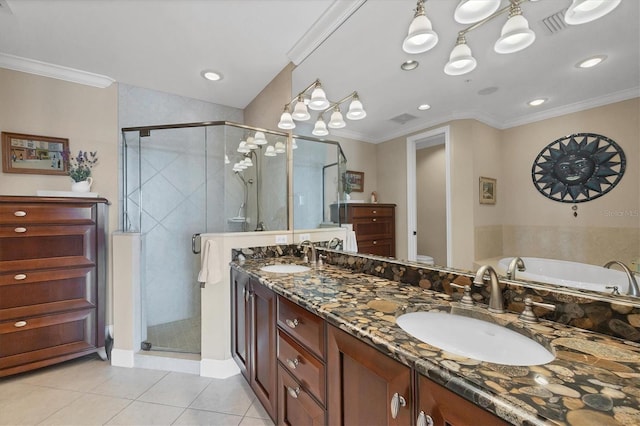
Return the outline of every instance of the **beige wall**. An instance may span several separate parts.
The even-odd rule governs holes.
[[[118,131],[117,108],[117,85],[102,89],[0,68],[0,131],[68,138],[71,151],[85,150],[98,152],[99,162],[92,171],[94,182],[91,190],[111,201],[109,209],[109,232],[117,230],[118,206]],[[69,177],[61,176],[16,174],[2,173],[0,180],[0,195],[36,195],[37,190],[47,190],[70,191],[71,181]],[[108,307],[107,320],[110,324],[110,307]],[[109,273],[109,289],[111,289],[111,278]]]
[[[417,254],[432,256],[436,265],[446,265],[446,189],[445,148],[444,143],[436,146],[420,149],[416,153],[416,186],[417,230],[418,234],[417,243]]]
[[[283,110],[284,105],[290,102],[292,89],[292,72],[295,66],[290,63],[260,92],[244,110],[244,124],[255,127],[276,130],[278,121]]]
[[[328,136],[327,138],[339,142],[347,159],[347,170],[362,172],[364,173],[364,185],[363,192],[352,192],[350,195],[352,200],[363,200],[370,203],[371,192],[378,191],[377,149],[376,145],[352,139]]]

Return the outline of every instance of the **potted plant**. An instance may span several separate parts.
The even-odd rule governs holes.
[[[342,190],[345,194],[345,200],[350,200],[350,195],[349,195],[352,191],[352,186],[347,177],[346,173],[344,173],[343,172],[341,182],[342,180]]]
[[[63,156],[67,168],[67,172],[73,181],[72,187],[72,191],[77,192],[89,192],[93,180],[91,176],[91,171],[94,165],[96,165],[98,161],[97,152],[92,152],[80,150],[76,156],[72,156],[69,151],[64,151]]]

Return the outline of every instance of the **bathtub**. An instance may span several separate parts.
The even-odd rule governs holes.
[[[617,286],[620,294],[627,294],[629,286],[628,278],[625,272],[613,268],[620,268],[614,264],[611,270],[600,266],[575,262],[531,257],[522,257],[526,268],[524,272],[516,271],[516,279],[521,279],[553,284],[566,287],[609,293],[613,291],[604,287],[611,286]],[[505,276],[508,267],[513,257],[501,258],[498,263],[498,272]]]

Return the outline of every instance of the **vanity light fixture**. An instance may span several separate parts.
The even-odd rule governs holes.
[[[201,74],[203,78],[204,78],[211,81],[218,81],[222,79],[222,75],[218,72],[210,70],[203,70]]]
[[[477,61],[472,55],[471,51],[466,42],[464,34],[459,34],[456,45],[452,51],[449,59],[444,68],[444,72],[449,75],[460,75],[465,74],[473,70],[477,65]]]
[[[537,106],[541,105],[546,102],[547,99],[545,98],[541,98],[533,100],[532,100],[529,102],[528,103],[529,106]]]
[[[431,22],[426,15],[424,4],[426,0],[418,0],[414,16],[409,26],[408,33],[403,42],[402,47],[406,53],[417,54],[425,52],[433,48],[438,43],[438,35],[433,30]]]
[[[312,117],[308,110],[320,111],[313,130],[312,134],[316,136],[325,136],[329,134],[327,127],[335,129],[346,127],[346,123],[340,111],[340,105],[351,100],[346,116],[350,120],[359,120],[365,118],[367,115],[356,91],[335,102],[330,101],[326,96],[321,84],[320,80],[317,79],[294,97],[289,103],[285,105],[278,124],[279,128],[288,130],[296,127],[294,121],[306,121]],[[330,122],[326,123],[323,118],[323,114],[331,110]],[[291,108],[295,101],[293,112],[291,114]],[[311,95],[306,94],[312,90]]]
[[[471,24],[482,20],[493,14],[500,6],[501,0],[461,0],[455,10],[454,18],[458,23],[465,24]]]
[[[576,67],[585,69],[594,67],[594,66],[598,65],[606,59],[608,57],[605,55],[597,55],[599,56],[594,56],[584,60],[575,65],[577,66]]]
[[[535,33],[529,27],[527,19],[522,15],[522,11],[518,3],[512,2],[510,6],[509,17],[507,21],[502,28],[501,32],[501,36],[496,42],[493,49],[498,53],[505,54],[514,53],[522,50],[530,46],[535,40]]]
[[[565,14],[564,19],[567,24],[572,25],[577,25],[587,23],[600,18],[612,11],[621,3],[621,0],[572,0],[572,3]]]
[[[273,157],[277,155],[275,151],[275,150],[274,146],[268,145],[266,148],[265,153],[264,155],[268,157]]]

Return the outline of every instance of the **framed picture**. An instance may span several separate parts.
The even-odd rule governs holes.
[[[496,179],[485,177],[479,177],[479,200],[480,204],[496,204]]]
[[[345,174],[347,182],[350,184],[352,192],[364,192],[364,172],[346,171],[346,174]]]
[[[13,133],[2,132],[2,171],[6,173],[38,174],[55,175],[67,175],[67,170],[65,162],[63,158],[63,152],[69,151],[69,144],[68,139],[52,137]]]

